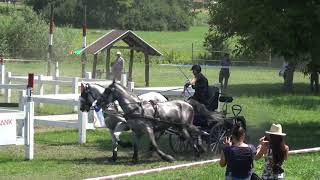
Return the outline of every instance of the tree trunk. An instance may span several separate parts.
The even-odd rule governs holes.
[[[293,82],[294,72],[296,67],[296,63],[292,62],[291,63],[289,59],[287,59],[285,60],[289,62],[288,65],[288,69],[287,67],[286,75],[284,77],[284,88],[283,86],[284,92],[288,93],[292,93],[293,91]]]
[[[311,68],[312,70],[310,77],[311,78],[310,81],[311,91],[319,92],[319,82],[320,64],[320,36],[319,32],[320,28],[319,26],[315,26],[318,28],[314,28],[314,30],[312,33],[312,38],[311,57],[312,61],[311,63],[314,67]],[[315,83],[313,86],[313,82]],[[318,25],[320,25],[319,23]]]

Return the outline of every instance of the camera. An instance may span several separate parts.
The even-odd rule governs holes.
[[[269,138],[265,136],[264,139],[264,141],[269,141]]]

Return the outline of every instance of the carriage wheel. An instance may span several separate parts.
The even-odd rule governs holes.
[[[182,153],[191,152],[191,147],[187,140],[182,136],[180,136],[176,134],[170,134],[169,137],[169,144],[171,148],[174,151],[172,152],[178,153]]]
[[[220,153],[221,149],[221,145],[222,145],[224,140],[227,135],[227,130],[223,123],[218,123],[211,128],[210,132],[210,136],[208,146],[208,151],[213,152],[215,154],[216,154]]]

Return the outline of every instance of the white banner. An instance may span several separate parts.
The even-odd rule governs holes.
[[[14,113],[13,114],[7,113],[2,113],[0,117],[0,145],[3,145],[16,144],[16,123],[16,117]]]

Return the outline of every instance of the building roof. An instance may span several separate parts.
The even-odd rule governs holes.
[[[106,49],[112,48],[115,43],[121,40],[125,42],[129,47],[133,49],[141,52],[145,52],[149,55],[157,56],[161,56],[162,54],[141,38],[134,33],[133,31],[127,30],[113,30],[98,39],[94,42],[82,50],[81,52],[85,52],[88,54],[97,54],[102,51]]]

